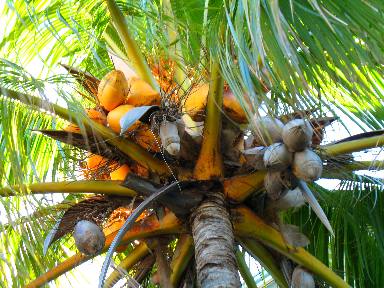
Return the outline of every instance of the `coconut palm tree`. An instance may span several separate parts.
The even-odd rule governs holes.
[[[0,72],[0,144],[2,163],[0,170],[2,207],[0,252],[1,284],[6,287],[40,287],[98,255],[106,252],[99,285],[109,287],[123,277],[150,287],[150,280],[164,287],[240,287],[239,272],[247,286],[256,287],[250,268],[244,259],[246,252],[259,261],[279,286],[381,287],[384,283],[380,265],[384,255],[382,181],[364,171],[381,169],[381,160],[362,161],[356,153],[368,150],[372,156],[384,142],[382,127],[384,21],[382,16],[384,4],[376,0],[327,2],[314,0],[268,1],[126,1],[79,1],[10,1],[3,5]],[[339,181],[336,189],[316,181],[321,178]],[[354,135],[341,139],[340,132],[352,130]],[[113,257],[117,267],[106,276]],[[39,76],[28,73],[37,67],[42,68]]]

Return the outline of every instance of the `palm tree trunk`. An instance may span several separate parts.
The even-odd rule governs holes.
[[[208,192],[207,198],[194,212],[192,216],[192,231],[195,247],[195,255],[197,275],[197,280],[199,287],[205,288],[220,287],[241,287],[236,261],[234,245],[234,236],[232,226],[229,218],[229,214],[224,204],[224,194],[220,191]]]

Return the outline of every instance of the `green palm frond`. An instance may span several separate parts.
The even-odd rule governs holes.
[[[305,207],[294,213],[289,213],[287,216],[290,222],[300,226],[304,234],[308,236],[311,242],[308,249],[340,275],[344,277],[351,286],[356,287],[382,286],[384,279],[380,272],[378,271],[384,250],[383,241],[383,209],[382,205],[383,201],[383,187],[376,184],[368,179],[364,179],[365,185],[360,182],[355,182],[355,186],[348,185],[350,189],[330,191],[317,185],[315,190],[320,194],[321,204],[327,215],[335,232],[335,238],[330,237],[329,234],[314,214],[309,208]]]
[[[266,102],[267,110],[279,103],[283,109],[301,110],[315,108],[326,111],[331,103],[352,118],[357,118],[372,129],[382,128],[382,113],[379,102],[383,97],[382,82],[382,49],[384,40],[381,32],[384,24],[381,14],[382,5],[374,3],[369,4],[363,1],[355,1],[350,6],[343,2],[331,3],[312,1],[237,1],[226,6],[227,37],[222,45],[212,45],[219,55],[226,78],[239,99],[244,99],[243,92],[256,104]],[[266,98],[261,88],[261,81],[271,88],[271,96]]]

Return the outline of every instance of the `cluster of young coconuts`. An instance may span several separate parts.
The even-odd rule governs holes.
[[[266,116],[254,119],[253,133],[257,143],[271,143],[271,145],[251,148],[244,151],[248,162],[257,169],[267,169],[264,183],[266,192],[270,199],[274,200],[278,200],[291,190],[295,189],[298,185],[299,180],[307,182],[315,181],[321,176],[323,164],[320,158],[310,147],[313,134],[313,129],[309,121],[302,119],[295,119],[290,121],[284,125],[280,120]]]
[[[280,120],[266,116],[254,119],[253,135],[258,143],[271,143],[271,145],[251,148],[245,151],[248,162],[251,162],[256,169],[266,169],[267,173],[264,180],[264,184],[267,195],[276,204],[275,208],[282,209],[302,206],[305,201],[300,189],[298,187],[299,181],[311,182],[320,178],[323,166],[321,159],[310,147],[314,131],[309,121],[302,119],[295,119],[283,124]],[[315,287],[313,275],[300,266],[297,266],[292,273],[291,284],[292,288]],[[275,205],[272,203],[271,208]]]

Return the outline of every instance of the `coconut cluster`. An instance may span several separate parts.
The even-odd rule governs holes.
[[[137,77],[131,77],[127,79],[122,71],[118,70],[112,70],[103,77],[98,87],[97,100],[98,104],[96,108],[85,110],[88,116],[91,120],[109,128],[117,134],[121,134],[122,130],[121,119],[133,109],[145,106],[160,106],[161,102],[160,94],[156,91],[147,83],[143,80]],[[172,156],[177,156],[180,150],[180,139],[178,125],[175,121],[171,121],[166,117],[162,117],[155,130],[149,122],[144,123],[138,120],[128,127],[122,136],[128,137],[145,149],[153,153],[157,153],[163,151]],[[88,154],[86,163],[84,163],[84,174],[86,178],[120,180],[124,180],[127,174],[131,172],[145,177],[148,173],[145,168],[137,164],[129,167],[126,165],[121,166],[117,163],[113,163],[99,155]],[[72,124],[64,128],[65,131],[75,133],[81,133],[80,127]]]
[[[294,119],[285,124],[278,119],[267,116],[265,117],[257,117],[253,119],[253,124],[252,131],[255,142],[264,145],[246,150],[245,157],[252,162],[254,167],[259,170],[262,167],[268,171],[264,182],[267,195],[273,200],[277,200],[281,198],[288,192],[296,188],[300,179],[306,182],[314,181],[321,177],[322,169],[322,162],[320,158],[310,147],[313,134],[313,129],[310,123],[304,119]],[[250,158],[249,154],[254,156]]]

